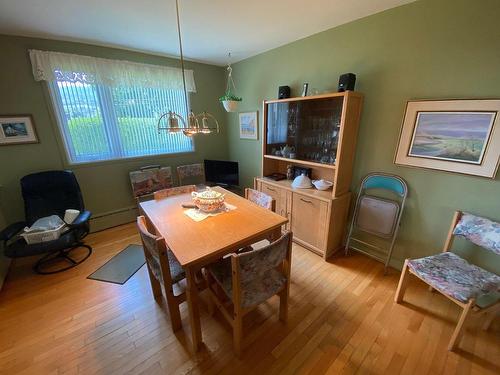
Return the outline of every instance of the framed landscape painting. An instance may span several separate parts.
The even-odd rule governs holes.
[[[494,178],[498,167],[500,152],[500,131],[499,124],[500,100],[431,100],[427,101],[409,101],[407,105],[395,159],[396,164],[427,168]]]
[[[239,113],[240,139],[249,139],[258,140],[258,112],[256,111],[254,112],[245,112]]]
[[[31,115],[21,115],[17,116],[0,116],[0,145],[26,144],[27,143],[38,143],[38,139],[35,130],[33,120]]]

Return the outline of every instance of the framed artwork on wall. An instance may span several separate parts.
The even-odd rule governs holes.
[[[26,144],[31,143],[38,143],[38,140],[34,125],[33,119],[31,115],[15,115],[11,116],[0,116],[0,145]]]
[[[258,140],[258,110],[253,112],[243,112],[239,113],[239,121],[240,135],[240,139],[249,139]]]
[[[395,164],[407,166],[426,168],[479,176],[491,178],[495,178],[499,163],[500,153],[500,100],[479,99],[475,100],[424,100],[408,101],[400,134],[395,160]]]

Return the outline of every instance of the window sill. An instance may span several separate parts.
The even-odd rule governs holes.
[[[155,162],[159,159],[163,159],[174,158],[196,153],[196,149],[191,151],[189,151],[174,153],[170,153],[160,154],[141,156],[121,158],[111,159],[96,161],[83,162],[79,163],[70,162],[66,159],[65,163],[65,167],[73,169],[87,168],[92,167],[96,167],[106,165],[120,164],[127,163],[131,163],[139,161],[145,161],[143,162],[151,161]]]

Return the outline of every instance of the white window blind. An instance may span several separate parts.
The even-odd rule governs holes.
[[[30,51],[35,79],[47,81],[70,162],[81,163],[162,154],[189,152],[194,150],[193,139],[180,133],[157,132],[157,121],[161,114],[168,110],[172,110],[187,118],[185,98],[182,89],[182,76],[177,74],[177,69],[117,61],[115,66],[112,60],[96,59],[91,57],[39,51]],[[188,91],[195,91],[193,74],[191,70],[188,79]],[[155,79],[151,80],[151,75],[155,75]]]

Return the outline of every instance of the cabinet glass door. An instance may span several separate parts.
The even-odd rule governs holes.
[[[283,102],[276,102],[267,104],[267,119],[266,154],[285,157],[293,157],[300,160],[312,161],[327,164],[335,164],[342,109],[343,97],[333,97],[335,98],[314,99]]]

